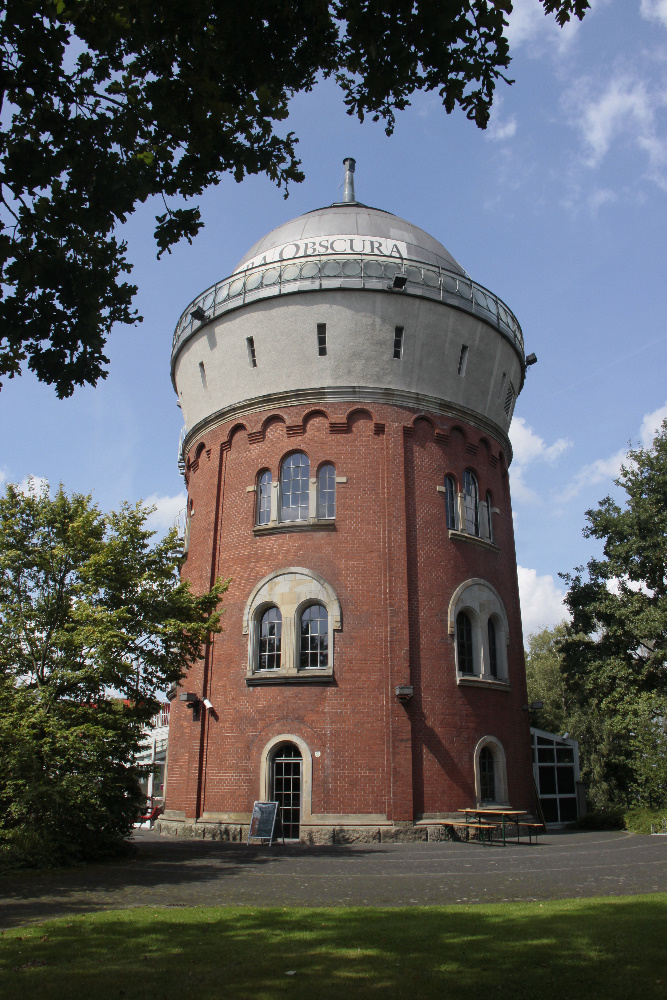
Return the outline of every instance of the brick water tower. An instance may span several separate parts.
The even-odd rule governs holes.
[[[355,201],[353,159],[347,159],[343,200],[305,214],[269,232],[244,255],[235,271],[192,301],[176,326],[171,371],[186,426],[182,455],[188,492],[185,576],[200,593],[219,576],[232,580],[225,602],[224,629],[190,671],[172,703],[164,833],[237,839],[246,835],[254,800],[279,800],[286,836],[317,843],[425,837],[461,807],[495,803],[529,810],[534,807],[520,612],[508,474],[511,450],[507,432],[526,369],[522,332],[512,312],[497,296],[474,281],[434,237],[391,213]]]

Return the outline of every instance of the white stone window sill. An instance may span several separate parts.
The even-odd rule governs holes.
[[[246,675],[246,686],[252,686],[324,683],[334,683],[333,670],[325,669],[310,668],[297,671],[280,670],[272,670],[260,671]]]
[[[288,533],[298,531],[336,531],[335,518],[325,519],[312,518],[307,520],[283,522],[274,521],[267,524],[255,525],[252,532],[257,536],[269,534]]]
[[[483,687],[506,691],[509,691],[511,686],[509,680],[505,678],[496,678],[489,676],[482,676],[471,674],[457,672],[457,684],[461,686]]]
[[[448,534],[450,539],[463,541],[474,544],[483,548],[489,549],[495,552],[499,552],[500,550],[496,544],[487,539],[465,532],[458,531],[450,528]]]

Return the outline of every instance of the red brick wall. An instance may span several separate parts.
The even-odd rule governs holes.
[[[519,808],[531,808],[533,800],[523,653],[507,465],[500,443],[471,426],[386,405],[351,406],[337,404],[318,411],[302,406],[258,412],[210,431],[189,450],[188,492],[193,505],[189,553],[183,572],[198,592],[208,588],[215,575],[233,578],[225,600],[224,633],[215,637],[205,661],[194,665],[183,687],[211,700],[217,712],[196,723],[184,703],[174,702],[171,716],[167,808],[195,816],[207,813],[248,813],[259,794],[260,756],[270,738],[285,731],[300,736],[319,757],[313,757],[313,814],[386,814],[392,821],[408,821],[474,804],[473,750],[482,736],[496,736],[506,752],[510,803]],[[321,574],[335,590],[342,607],[343,629],[335,632],[335,684],[246,686],[248,637],[242,633],[243,612],[251,590],[269,572],[283,566],[302,566]],[[509,622],[509,691],[456,686],[453,638],[448,635],[447,616],[451,594],[465,580],[477,577],[488,581],[502,596]],[[282,456],[294,449],[308,453],[313,477],[319,464],[330,460],[347,482],[337,485],[335,531],[254,535],[256,493],[248,492],[261,468],[270,468],[276,483]],[[460,482],[464,468],[476,471],[482,500],[491,489],[495,506],[494,531],[499,551],[449,538],[445,521],[445,497],[435,489],[449,472]],[[399,683],[412,683],[415,697],[405,707],[393,693]]]

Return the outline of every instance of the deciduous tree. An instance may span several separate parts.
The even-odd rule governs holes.
[[[0,162],[0,266],[3,293],[0,302],[0,376],[17,376],[25,363],[62,398],[76,387],[106,377],[105,341],[113,324],[140,321],[131,303],[136,289],[124,277],[132,270],[116,231],[139,204],[155,194],[165,200],[154,231],[160,254],[183,237],[190,241],[202,225],[198,208],[171,204],[173,197],[193,198],[230,171],[238,182],[247,174],[265,173],[281,186],[304,178],[295,152],[296,136],[280,132],[292,95],[312,89],[320,76],[336,78],[349,114],[381,120],[391,133],[396,111],[405,108],[416,90],[436,90],[448,114],[458,105],[480,128],[486,126],[497,80],[504,79],[510,60],[505,28],[512,0],[258,0],[246,5],[224,0],[159,0],[5,0],[0,15]],[[555,13],[560,24],[585,14],[589,0],[541,0],[546,12]]]
[[[220,629],[219,603],[227,585],[218,581],[210,592],[197,596],[178,575],[182,549],[174,530],[155,544],[145,523],[151,508],[125,505],[116,513],[103,515],[87,495],[67,495],[61,486],[52,499],[46,486],[34,486],[27,494],[10,484],[0,502],[0,836],[0,852],[27,862],[58,863],[108,854],[122,845],[141,805],[135,758],[144,726],[158,709],[160,693],[183,676],[188,664],[200,656],[209,636]]]

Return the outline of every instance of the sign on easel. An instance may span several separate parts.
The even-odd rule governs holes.
[[[272,843],[278,807],[278,802],[268,802],[254,801],[253,810],[247,843],[248,845],[251,839],[260,839],[269,841],[269,847]]]

